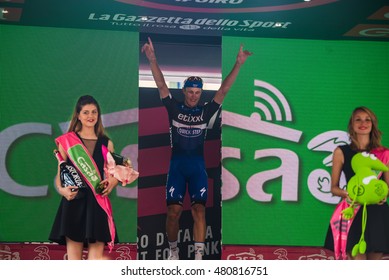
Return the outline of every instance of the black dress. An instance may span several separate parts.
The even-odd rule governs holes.
[[[97,202],[92,191],[89,187],[79,190],[79,193],[76,198],[70,201],[63,197],[62,198],[48,239],[65,246],[66,242],[65,236],[76,242],[83,242],[85,247],[89,243],[93,243],[97,241],[103,242],[107,244],[111,239],[108,223],[108,219],[107,215]],[[93,154],[93,158],[98,168],[101,175],[103,174],[104,161],[102,153],[102,145],[108,146],[108,137],[98,137]],[[114,239],[116,244],[118,241],[117,232]],[[80,138],[83,142],[84,140]]]
[[[367,244],[366,253],[374,252],[381,253],[389,253],[389,207],[387,203],[380,205],[367,205],[367,220],[365,232],[365,240]],[[359,242],[362,232],[362,207],[360,207],[349,230],[347,242],[347,252],[351,252],[353,246]],[[344,164],[342,170],[345,174],[347,183],[355,173],[352,169],[351,164],[351,158],[358,152],[351,149],[350,145],[339,146],[344,156]],[[330,250],[334,251],[334,242],[331,227],[329,226],[325,242],[324,247]]]

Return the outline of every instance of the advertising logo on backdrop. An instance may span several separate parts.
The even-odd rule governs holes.
[[[108,22],[113,26],[125,26],[137,28],[155,29],[184,30],[224,31],[247,32],[257,31],[259,29],[278,28],[283,29],[287,29],[293,22],[260,20],[254,20],[249,18],[245,19],[236,19],[211,17],[203,17],[197,18],[193,17],[171,16],[164,17],[158,16],[139,16],[122,13],[111,14],[109,13],[90,13],[88,17],[90,21]]]
[[[225,254],[223,255],[222,259],[231,260],[334,260],[334,257],[332,255],[328,255],[326,251],[322,249],[318,250],[319,249],[314,247],[312,248],[307,247],[303,249],[299,248],[287,247],[286,248],[280,247],[273,247],[269,246],[263,247],[257,246],[253,247],[243,246],[233,246],[229,245],[224,247]]]
[[[8,244],[0,244],[0,260],[68,260],[68,254],[63,250],[62,245],[54,244],[47,244],[37,243],[27,244],[12,243]],[[121,244],[116,246],[109,256],[111,260],[136,260],[136,244]],[[88,258],[88,251],[83,249],[82,255],[82,259],[85,260]]]
[[[271,35],[276,37],[289,35],[290,31],[297,32],[290,27],[302,24],[301,20],[305,20],[305,16],[290,18],[296,14],[288,14],[289,18],[285,18],[284,11],[304,10],[308,8],[323,6],[339,2],[339,0],[323,0],[309,1],[293,0],[277,1],[277,5],[272,1],[220,0],[178,0],[172,1],[164,0],[154,1],[124,0],[114,0],[119,2],[134,6],[142,7],[141,14],[137,13],[131,14],[125,11],[121,13],[103,12],[90,12],[87,19],[90,22],[108,23],[108,27],[121,29],[125,28],[153,32],[181,33],[188,35],[188,31],[195,35],[209,35],[244,34],[262,36]],[[346,33],[337,35],[344,36],[372,38],[380,39],[389,37],[389,25],[365,24],[360,23]],[[382,7],[367,19],[371,20],[388,20],[387,7]],[[299,37],[311,36],[302,31]],[[311,25],[308,21],[304,25]],[[154,14],[157,9],[158,14]]]
[[[141,7],[171,12],[175,13],[168,16],[152,16],[146,14],[139,16],[123,13],[89,13],[88,21],[109,21],[113,27],[126,26],[130,27],[154,30],[158,29],[182,31],[205,31],[250,32],[252,33],[259,30],[275,28],[280,29],[287,29],[293,22],[275,18],[271,20],[267,18],[262,20],[254,16],[248,15],[251,13],[261,13],[283,11],[301,9],[324,5],[339,1],[339,0],[302,1],[296,0],[284,1],[287,3],[275,5],[270,1],[259,1],[231,0],[187,0],[163,1],[115,0],[119,2]],[[230,18],[224,15],[235,15],[237,14],[249,14],[244,18]],[[191,14],[201,13],[201,17],[193,16]],[[184,13],[190,14],[190,17],[185,16]]]
[[[271,121],[280,121],[293,122],[293,117],[292,112],[288,102],[283,93],[274,86],[264,81],[258,80],[254,80],[255,89],[253,94],[257,98],[253,106],[255,111],[249,116],[241,115],[233,112],[223,111],[222,120],[224,125],[229,126],[263,135],[265,135],[292,142],[299,143],[303,132],[298,130],[280,125]],[[282,178],[281,191],[281,200],[286,201],[298,201],[299,193],[299,180],[300,160],[298,155],[295,151],[283,148],[270,148],[268,149],[256,150],[253,156],[254,160],[260,160],[266,158],[277,158],[281,162],[280,166],[273,170],[264,170],[252,175],[248,180],[246,184],[246,189],[248,194],[253,200],[263,202],[270,202],[274,195],[264,188],[266,183],[277,178]],[[314,152],[328,152],[329,154],[322,161],[323,166],[310,171],[307,181],[308,188],[311,194],[318,200],[326,203],[335,204],[339,202],[339,197],[334,197],[330,191],[330,174],[327,170],[332,164],[332,153],[338,145],[348,143],[348,137],[346,132],[340,131],[326,131],[316,136],[310,140],[307,146],[308,150]],[[223,191],[223,200],[228,200],[237,196],[240,191],[240,182],[236,176],[223,167],[222,171]],[[231,158],[241,160],[241,149],[238,147],[222,147],[222,159]],[[341,187],[346,184],[345,178],[342,176]]]
[[[168,259],[169,253],[169,248],[167,245],[167,239],[165,231],[161,232],[155,231],[157,232],[150,232],[149,234],[145,234],[138,237],[138,259],[144,260],[151,259],[160,260],[164,260]],[[191,257],[195,251],[193,236],[191,229],[187,228],[181,228],[178,233],[178,237],[177,241],[180,247],[180,251],[182,259],[191,259]],[[211,225],[206,227],[205,246],[204,250],[206,255],[215,255],[220,254],[220,241],[215,239],[215,234],[213,231],[221,230],[212,227]],[[149,254],[153,257],[148,256]]]

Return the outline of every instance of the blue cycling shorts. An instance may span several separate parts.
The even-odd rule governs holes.
[[[205,205],[207,200],[208,190],[208,178],[205,166],[204,158],[199,156],[176,156],[171,159],[167,180],[166,189],[166,197],[167,205],[176,204],[182,205],[187,189],[190,196],[190,200],[192,205],[197,203]]]

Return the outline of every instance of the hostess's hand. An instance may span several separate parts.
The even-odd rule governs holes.
[[[76,186],[68,186],[66,187],[59,187],[57,188],[60,194],[64,197],[69,201],[73,200],[76,196],[78,194],[79,188]]]
[[[386,197],[378,203],[378,205],[382,205],[386,203],[387,201],[387,197]]]
[[[112,176],[109,176],[109,177],[100,182],[100,186],[101,184],[104,188],[104,189],[101,193],[102,196],[108,196],[113,190],[117,185],[118,184],[118,180]]]

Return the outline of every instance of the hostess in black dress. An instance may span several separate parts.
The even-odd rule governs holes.
[[[366,253],[374,252],[381,253],[389,253],[389,207],[387,203],[380,205],[367,205],[367,220],[365,232],[365,240],[367,244]],[[359,242],[362,231],[362,207],[360,207],[349,230],[347,242],[347,252],[351,252],[353,246]],[[355,173],[352,169],[351,164],[351,159],[358,151],[353,151],[349,145],[340,146],[344,156],[344,164],[342,170],[344,173],[348,182]],[[324,247],[330,250],[334,251],[334,242],[331,227],[329,226],[325,241]]]
[[[79,190],[79,193],[76,198],[70,201],[63,197],[62,198],[59,207],[57,211],[49,238],[52,241],[62,245],[66,244],[65,236],[76,242],[83,242],[85,247],[89,243],[93,243],[97,241],[107,243],[111,241],[107,215],[97,202],[92,191],[89,187]],[[89,140],[80,138],[89,151],[93,156],[102,178],[103,178],[104,159],[102,153],[102,145],[108,146],[108,137],[100,137],[96,140]],[[117,232],[114,239],[116,244],[118,241]]]

